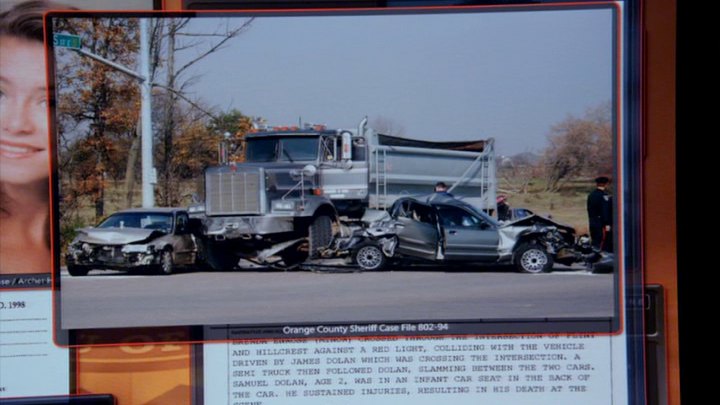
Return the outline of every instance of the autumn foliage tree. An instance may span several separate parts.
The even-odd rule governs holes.
[[[547,191],[557,191],[566,182],[581,176],[611,175],[613,168],[613,152],[611,110],[610,102],[588,109],[582,117],[571,116],[553,126],[548,137],[549,145],[544,152],[542,163]]]
[[[229,112],[213,114],[214,118],[209,118],[202,112],[196,110],[181,101],[177,106],[176,125],[177,135],[172,138],[172,155],[168,161],[167,174],[163,180],[163,187],[157,190],[158,196],[162,201],[168,201],[172,205],[180,204],[189,191],[182,188],[182,184],[190,180],[198,180],[194,191],[201,191],[202,176],[207,166],[219,164],[219,150],[221,145],[240,145],[244,137],[252,127],[252,119],[235,109]],[[233,148],[235,153],[230,156],[230,161],[241,161],[241,148]],[[163,152],[162,148],[158,148],[157,155]]]
[[[60,62],[56,76],[58,95],[58,117],[64,130],[60,133],[62,150],[60,163],[63,174],[61,188],[64,203],[73,206],[78,198],[89,197],[94,205],[95,217],[99,218],[105,216],[105,193],[108,177],[117,177],[124,166],[121,149],[135,130],[135,124],[138,119],[138,88],[134,80],[106,65],[60,48],[56,56]],[[61,20],[58,25],[59,30],[79,35],[85,48],[95,54],[122,65],[134,65],[138,46],[137,20],[122,18],[105,18],[101,19],[73,19]]]
[[[171,163],[172,177],[179,182],[195,179],[195,192],[202,192],[203,172],[210,165],[218,164],[220,152],[220,146],[229,147],[229,161],[238,162],[243,160],[241,145],[244,137],[252,129],[252,119],[237,110],[231,110],[230,112],[218,114],[215,119],[205,122],[199,120],[189,121],[180,127],[180,135],[174,138],[174,154]],[[176,194],[168,197],[175,200],[181,199],[184,195]],[[170,189],[181,191],[179,185]]]
[[[227,160],[231,162],[240,162],[244,161],[244,154],[242,148],[245,135],[253,130],[253,118],[245,115],[237,109],[232,110],[218,115],[211,121],[210,126],[213,131],[222,132],[223,136],[223,146],[227,151]]]

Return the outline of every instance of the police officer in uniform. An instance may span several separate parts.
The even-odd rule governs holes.
[[[587,209],[589,221],[589,226],[591,242],[594,247],[607,252],[613,252],[612,223],[612,196],[606,191],[610,180],[607,176],[600,176],[595,179],[596,187],[588,196],[587,201]]]

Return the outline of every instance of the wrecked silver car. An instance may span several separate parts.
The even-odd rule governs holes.
[[[413,198],[401,198],[396,201],[387,213],[376,212],[377,217],[366,219],[368,225],[354,230],[349,237],[338,239],[335,245],[336,250],[344,250],[351,253],[353,263],[365,270],[377,270],[383,267],[388,259],[410,259],[449,264],[470,263],[513,263],[519,272],[532,273],[542,273],[551,270],[555,262],[568,265],[580,262],[590,266],[598,261],[612,262],[612,258],[605,253],[593,250],[587,238],[576,238],[574,229],[537,215],[532,215],[508,222],[500,223],[485,213],[458,199],[446,198],[436,201],[429,201]]]
[[[112,214],[95,227],[81,228],[77,230],[77,235],[69,245],[65,257],[68,273],[73,276],[85,276],[92,269],[135,270],[152,268],[162,274],[171,274],[176,267],[196,264],[197,246],[190,228],[190,221],[186,210],[175,208],[151,208],[126,210]]]

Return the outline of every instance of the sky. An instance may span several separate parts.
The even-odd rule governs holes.
[[[331,128],[355,128],[366,115],[370,122],[381,119],[402,130],[401,136],[425,140],[454,141],[494,138],[497,155],[512,155],[525,152],[541,153],[546,146],[550,127],[571,115],[580,116],[588,109],[611,101],[613,94],[613,12],[609,8],[587,10],[527,10],[421,14],[260,16],[254,20],[248,30],[228,42],[224,48],[194,65],[184,78],[194,77],[188,95],[217,111],[241,110],[246,115],[265,118],[269,125],[295,125],[300,121],[326,125]],[[227,26],[239,26],[247,20],[246,16],[223,18],[203,14],[189,23],[186,33],[210,33]],[[177,54],[176,67],[205,50],[201,47],[191,47]],[[199,37],[180,37],[182,41],[195,40]]]
[[[494,12],[421,15],[265,17],[256,18],[249,30],[231,41],[227,47],[196,65],[191,73],[199,77],[191,92],[206,103],[222,110],[238,109],[247,115],[264,117],[272,125],[293,125],[299,121],[325,124],[333,128],[354,128],[366,114],[370,121],[382,117],[403,128],[403,136],[427,140],[462,140],[495,138],[497,153],[508,155],[525,152],[540,152],[545,147],[550,127],[570,115],[581,115],[589,108],[611,100],[613,64],[612,36],[613,16],[609,9],[596,10],[570,10]],[[188,31],[209,32],[226,23],[237,25],[239,21],[205,17],[194,20]]]

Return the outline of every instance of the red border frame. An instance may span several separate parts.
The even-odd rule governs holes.
[[[615,10],[614,20],[615,26],[615,95],[615,134],[617,178],[624,179],[623,150],[624,126],[622,87],[623,69],[625,62],[623,55],[623,7],[619,1],[590,1],[531,4],[485,5],[457,6],[426,6],[381,8],[377,7],[333,8],[202,10],[91,10],[72,11],[73,14],[152,13],[169,15],[188,12],[200,14],[235,13],[257,14],[267,16],[292,13],[296,15],[328,13],[430,11],[498,10],[531,9],[565,10],[573,8],[588,9],[607,7]],[[291,336],[249,339],[155,341],[155,345],[168,344],[221,343],[236,342],[257,342],[281,340],[310,340],[320,338],[329,340],[338,339],[372,339],[381,336],[388,339],[419,338],[444,338],[460,336],[470,336],[497,337],[522,335],[533,336],[572,336],[576,335],[617,336],[625,333],[625,317],[626,303],[624,291],[625,283],[625,271],[624,254],[625,242],[624,233],[625,229],[621,214],[625,207],[621,197],[617,203],[617,256],[617,283],[615,287],[619,293],[618,302],[618,329],[611,332],[577,332],[454,334],[420,335],[398,335],[297,337]],[[55,220],[51,209],[50,220],[51,234],[53,238],[51,245],[51,254],[53,302],[53,323],[57,324],[55,302],[59,282],[55,276],[54,228]],[[65,348],[100,347],[139,345],[147,345],[147,342],[130,343],[124,342],[89,344],[72,344],[64,345],[57,343],[57,328],[53,328],[53,338],[56,346]],[[52,168],[54,156],[50,162],[50,203],[54,205],[53,182],[54,178]],[[620,196],[624,195],[624,183],[616,181],[617,187],[616,195]],[[163,328],[188,328],[182,325],[178,326],[149,326],[142,329]],[[49,144],[53,144],[52,133],[48,132]],[[52,119],[52,111],[48,108],[48,119]],[[356,322],[360,324],[381,323],[383,322]],[[390,320],[385,323],[392,324],[401,322]],[[51,82],[48,69],[47,81]],[[46,43],[46,66],[48,52]],[[48,87],[48,98],[51,89]],[[166,0],[162,0],[164,8]]]

